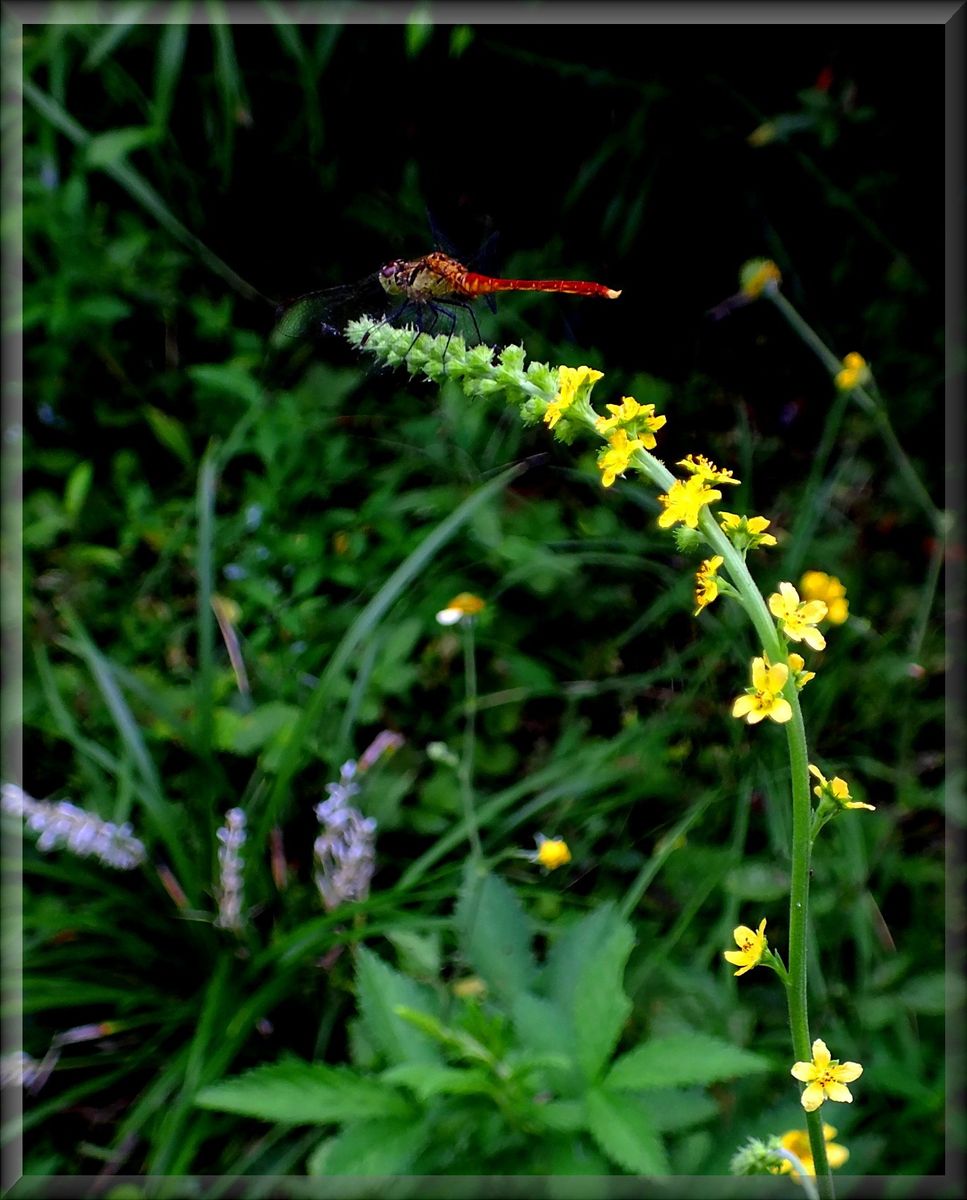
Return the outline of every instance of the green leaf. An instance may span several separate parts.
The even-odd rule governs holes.
[[[456,912],[456,921],[464,954],[492,991],[505,998],[530,990],[536,979],[536,966],[530,948],[533,929],[515,894],[503,880],[491,874],[480,874],[477,868],[468,865]]]
[[[772,1066],[767,1058],[699,1032],[690,1032],[651,1040],[640,1045],[616,1061],[604,1084],[611,1090],[659,1089],[685,1085],[705,1084],[764,1071]]]
[[[670,1090],[649,1092],[635,1096],[636,1105],[648,1114],[656,1130],[662,1133],[676,1132],[703,1122],[717,1116],[720,1110],[716,1101],[702,1090]]]
[[[300,715],[300,710],[294,706],[273,700],[248,713],[240,713],[228,708],[216,709],[214,717],[214,741],[218,749],[245,756],[259,752],[268,743],[285,736],[287,730],[294,729]]]
[[[111,130],[105,133],[92,136],[85,146],[85,159],[88,166],[99,169],[114,166],[131,152],[144,146],[158,141],[160,135],[158,130],[152,126],[138,126]]]
[[[143,411],[148,423],[159,442],[174,453],[185,466],[190,465],[193,457],[189,438],[181,422],[151,405],[145,405]]]
[[[199,1107],[240,1114],[268,1121],[292,1124],[317,1124],[384,1117],[404,1117],[409,1110],[409,1104],[401,1094],[380,1081],[362,1076],[347,1068],[338,1068],[292,1060],[258,1067],[242,1075],[202,1089],[194,1099]]]
[[[548,962],[548,989],[552,997],[572,1021],[574,1033],[574,1052],[586,1079],[590,1081],[597,1078],[614,1049],[632,1006],[623,989],[624,970],[635,939],[630,925],[620,918],[612,905],[606,904],[589,914],[569,929],[553,946]]]
[[[918,1013],[933,1015],[942,1015],[948,1007],[947,989],[949,988],[949,1006],[952,1012],[962,1007],[964,998],[964,980],[958,976],[945,977],[943,973],[938,972],[917,977],[904,984],[897,997],[897,1001]]]
[[[599,1088],[592,1088],[587,1095],[588,1127],[599,1147],[616,1163],[628,1172],[646,1175],[668,1175],[668,1164],[661,1138],[645,1112],[628,1097],[614,1094]]]
[[[493,1087],[492,1080],[486,1071],[480,1068],[461,1069],[422,1063],[411,1062],[392,1067],[382,1073],[381,1078],[389,1083],[409,1088],[417,1096],[424,1101],[436,1095],[491,1094]]]
[[[327,1175],[392,1176],[406,1173],[421,1153],[428,1140],[428,1132],[425,1125],[413,1121],[385,1120],[350,1126],[340,1134],[322,1143],[310,1157],[308,1164],[308,1173],[313,1176]]]
[[[90,461],[86,460],[77,464],[71,472],[65,484],[64,497],[63,503],[65,512],[72,522],[76,521],[86,501],[93,478],[93,465]]]
[[[393,1010],[399,1007],[428,1011],[432,1006],[429,995],[412,980],[392,969],[364,946],[360,946],[357,953],[357,987],[361,1012],[370,1036],[391,1063],[424,1062],[439,1062],[438,1051],[429,1038]]]
[[[254,405],[261,401],[262,392],[258,383],[249,372],[239,367],[228,364],[199,364],[188,368],[187,374],[198,386],[200,393],[213,392],[219,395],[229,395]]]

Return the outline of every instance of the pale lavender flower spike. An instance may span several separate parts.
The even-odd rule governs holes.
[[[384,730],[365,751],[358,762],[350,759],[341,766],[339,780],[325,785],[329,797],[314,807],[322,828],[314,844],[314,855],[316,863],[315,880],[326,909],[331,911],[346,902],[364,900],[368,897],[371,879],[375,868],[374,846],[377,823],[374,818],[366,818],[350,802],[361,790],[354,777],[370,768],[382,754],[396,749],[403,741],[399,734]]]
[[[216,927],[238,931],[242,928],[243,859],[241,849],[246,839],[246,816],[241,808],[232,808],[225,815],[225,825],[216,830],[216,837],[221,844],[218,850],[220,881],[218,896],[219,911],[214,923]]]
[[[66,800],[53,803],[34,799],[16,785],[5,782],[2,787],[2,808],[4,812],[23,817],[29,830],[38,834],[37,847],[42,853],[63,847],[80,857],[96,857],[102,864],[121,870],[131,870],[143,862],[146,854],[144,844],[132,834],[131,826],[127,823],[118,826],[89,813]]]

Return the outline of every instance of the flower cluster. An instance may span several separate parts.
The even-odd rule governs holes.
[[[103,864],[121,870],[130,870],[140,865],[145,860],[145,848],[141,841],[133,836],[130,824],[115,825],[92,814],[67,801],[53,803],[35,800],[15,784],[5,783],[2,788],[2,811],[25,818],[27,830],[38,834],[37,847],[42,853],[63,847],[80,857],[94,857]]]
[[[327,784],[328,799],[317,805],[314,810],[322,828],[314,844],[315,873],[314,878],[326,909],[331,911],[347,901],[359,901],[367,898],[375,864],[374,842],[377,824],[374,818],[365,818],[350,802],[359,791],[359,786],[355,781],[357,762],[350,760],[343,764],[338,781]]]
[[[748,550],[764,546],[774,546],[778,543],[775,535],[764,532],[772,522],[762,516],[750,517],[731,513],[720,510],[717,514],[720,526],[737,550],[744,553]]]
[[[238,932],[242,928],[243,859],[240,851],[246,840],[246,818],[243,810],[237,807],[229,810],[225,816],[225,824],[216,831],[216,837],[219,843],[218,856],[219,867],[218,912],[214,923],[216,927]]]
[[[834,384],[838,391],[850,392],[869,383],[872,377],[869,366],[864,358],[855,351],[846,355],[842,361],[842,367],[834,377]]]
[[[804,573],[799,583],[799,592],[806,601],[821,601],[827,606],[826,619],[833,625],[843,624],[848,618],[849,610],[845,587],[838,578],[817,570],[812,570]]]

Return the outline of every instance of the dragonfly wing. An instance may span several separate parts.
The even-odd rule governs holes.
[[[355,283],[306,293],[282,304],[277,311],[277,322],[272,332],[271,343],[276,348],[284,348],[295,340],[318,337],[327,334],[338,334],[350,319],[367,311],[377,313],[385,306],[385,293],[374,275]]]

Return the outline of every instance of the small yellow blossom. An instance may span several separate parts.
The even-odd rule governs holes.
[[[812,1062],[796,1062],[791,1069],[791,1074],[798,1080],[808,1085],[803,1092],[801,1098],[802,1107],[808,1112],[816,1111],[827,1099],[835,1102],[852,1103],[853,1096],[845,1085],[857,1079],[863,1072],[863,1067],[858,1063],[849,1061],[841,1064],[838,1060],[833,1060],[824,1041],[817,1039],[812,1043]]]
[[[741,481],[733,477],[733,472],[728,469],[721,469],[703,455],[690,455],[676,464],[683,467],[693,476],[699,478],[707,483],[730,484],[739,484]]]
[[[694,613],[696,617],[702,609],[710,604],[717,598],[719,591],[717,573],[724,561],[723,556],[716,555],[708,559],[704,560],[696,575],[695,596],[697,607]]]
[[[749,725],[758,723],[767,717],[778,723],[785,723],[792,718],[792,709],[788,701],[781,694],[789,675],[789,667],[784,663],[771,664],[764,652],[763,657],[752,659],[752,687],[733,701],[732,716],[740,719],[744,717]]]
[[[802,690],[803,687],[815,677],[815,672],[808,671],[804,670],[805,662],[801,655],[793,652],[788,655],[788,662],[793,679],[797,690]]]
[[[766,259],[753,259],[744,264],[740,272],[740,289],[742,294],[752,299],[759,297],[764,292],[777,290],[782,278],[778,267],[773,261]]]
[[[804,1130],[790,1130],[781,1135],[780,1140],[781,1146],[795,1155],[809,1176],[816,1176],[815,1167],[808,1132]],[[846,1147],[833,1143],[837,1130],[829,1124],[823,1123],[823,1134],[826,1145],[826,1155],[830,1169],[836,1169],[845,1164],[849,1157],[849,1151]],[[785,1159],[779,1173],[792,1173],[795,1178],[799,1178],[791,1164]]]
[[[332,536],[332,544],[335,553],[340,556],[344,555],[349,551],[350,545],[349,535],[344,531],[337,531]]]
[[[452,983],[451,990],[456,997],[474,999],[486,996],[487,988],[485,983],[479,976],[469,976]]]
[[[799,584],[799,592],[805,600],[822,600],[827,606],[827,620],[836,625],[842,624],[848,619],[848,602],[846,598],[846,588],[837,577],[828,575],[824,572],[811,570],[804,573]]]
[[[812,789],[814,793],[821,801],[826,797],[841,809],[865,809],[869,811],[875,811],[875,806],[852,800],[847,782],[839,777],[835,777],[831,780],[827,780],[815,765],[810,764],[808,770],[820,783]]]
[[[790,582],[781,582],[777,593],[773,593],[768,600],[769,610],[778,620],[783,631],[787,637],[796,642],[803,641],[811,648],[818,651],[823,650],[826,645],[825,638],[815,625],[826,617],[827,605],[820,600],[801,601],[798,593]]]
[[[839,391],[851,391],[868,383],[872,377],[869,367],[866,361],[860,354],[853,352],[846,355],[843,360],[843,368],[834,376],[834,384]]]
[[[759,964],[768,945],[764,930],[767,922],[764,918],[756,931],[741,925],[734,929],[733,937],[740,950],[723,952],[725,959],[730,963],[741,968],[734,972],[735,977],[740,976],[751,970]]]
[[[443,610],[437,612],[436,617],[437,622],[443,625],[451,625],[455,624],[465,617],[473,617],[480,613],[485,607],[485,602],[479,597],[471,593],[463,592],[453,598]]]
[[[764,546],[773,546],[777,544],[775,535],[764,532],[772,522],[762,516],[750,517],[725,512],[720,510],[717,514],[721,528],[739,550]]]
[[[679,522],[693,529],[697,528],[699,515],[701,508],[721,498],[721,491],[706,487],[705,481],[699,475],[694,475],[684,481],[674,480],[667,494],[659,495],[658,500],[665,507],[658,519],[659,528],[668,528]]]
[[[563,414],[574,403],[579,388],[584,384],[592,385],[603,377],[603,373],[583,365],[576,368],[561,366],[558,371],[558,380],[559,390],[555,400],[548,405],[543,417],[544,422],[553,430]]]
[[[606,434],[620,427],[625,428],[634,437],[639,437],[645,449],[654,449],[657,443],[654,434],[666,424],[666,416],[656,415],[654,404],[641,405],[632,397],[622,397],[621,403],[617,405],[607,404],[606,408],[612,413],[611,417],[596,417],[595,428],[599,433]]]
[[[524,853],[530,861],[540,865],[547,871],[551,871],[570,862],[571,854],[566,842],[560,838],[548,838],[540,833],[535,836],[537,850]]]
[[[597,465],[602,472],[602,483],[604,487],[612,486],[617,476],[622,475],[627,468],[634,453],[645,448],[641,439],[630,437],[625,429],[619,429],[608,438],[608,448],[601,451],[597,459]]]

